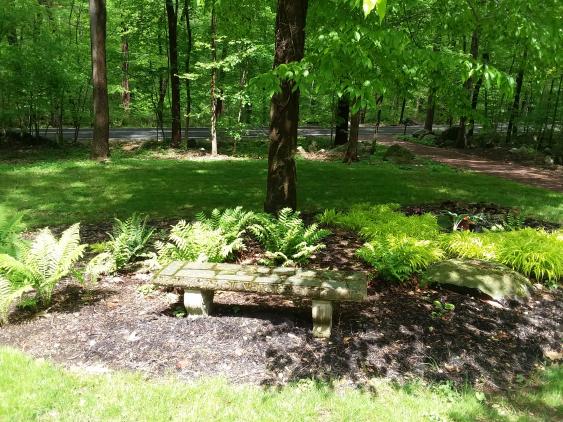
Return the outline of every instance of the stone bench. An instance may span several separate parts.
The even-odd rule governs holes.
[[[178,287],[184,289],[184,305],[189,315],[209,315],[215,291],[229,291],[279,295],[287,297],[304,297],[312,300],[313,335],[317,337],[330,337],[332,324],[333,302],[348,301],[363,301],[367,296],[367,276],[361,273],[334,271],[309,270],[287,267],[272,268],[261,266],[218,263],[199,263],[174,261],[166,266],[154,276],[153,283],[160,286]]]

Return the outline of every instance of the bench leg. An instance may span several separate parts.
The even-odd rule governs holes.
[[[331,334],[332,322],[332,317],[333,309],[332,302],[328,301],[320,300],[312,300],[313,334],[316,337],[325,338],[329,338]]]
[[[213,301],[214,291],[206,291],[200,290],[184,289],[184,305],[189,316],[190,315],[200,315],[207,316],[211,311]]]

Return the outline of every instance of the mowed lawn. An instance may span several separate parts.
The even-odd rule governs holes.
[[[80,221],[96,222],[116,216],[124,217],[134,212],[148,213],[152,218],[189,217],[202,210],[241,205],[251,209],[262,209],[265,191],[267,162],[262,160],[196,161],[144,158],[118,158],[107,164],[99,164],[84,160],[57,160],[24,164],[0,163],[0,204],[11,209],[27,211],[26,221],[32,226],[68,224]],[[398,166],[375,159],[371,162],[364,161],[350,166],[338,162],[298,161],[298,201],[300,210],[314,212],[327,208],[346,208],[361,202],[378,203],[396,202],[402,204],[434,203],[448,200],[472,202],[488,202],[521,209],[524,213],[552,221],[563,222],[563,194],[527,186],[490,176],[461,171],[430,162],[409,166]]]
[[[555,420],[562,414],[562,372],[560,367],[554,366],[544,371],[529,385],[505,395],[476,393],[473,389],[455,390],[446,384],[428,385],[417,381],[400,387],[388,381],[374,379],[369,389],[359,390],[340,382],[329,383],[307,380],[281,388],[269,388],[253,386],[236,386],[215,378],[193,383],[185,383],[172,379],[147,380],[142,375],[117,372],[101,375],[87,375],[84,370],[69,371],[42,360],[34,360],[15,350],[0,347],[0,420],[15,421],[96,421],[101,420],[124,421],[166,421],[175,420],[198,421],[394,421],[496,420],[505,421],[528,420],[538,421]]]

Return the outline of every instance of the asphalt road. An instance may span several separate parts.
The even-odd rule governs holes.
[[[115,140],[157,140],[157,128],[110,128],[110,139]],[[306,136],[310,136],[329,137],[331,133],[331,128],[309,127],[304,127],[299,129],[299,135]],[[199,139],[208,139],[210,136],[210,128],[197,127],[199,128],[190,128],[189,134],[190,138]],[[379,133],[383,135],[395,135],[404,133],[404,126],[388,126],[379,128]],[[268,137],[268,128],[249,129],[245,137],[249,138]],[[79,131],[78,140],[87,140],[92,139],[92,128],[84,128]],[[374,126],[362,126],[360,129],[360,136],[368,136],[374,133]],[[57,135],[57,129],[48,129],[47,131],[41,130],[40,134],[49,138],[55,139]],[[74,128],[64,128],[63,135],[65,140],[73,140],[74,136]],[[423,127],[421,126],[409,126],[406,133],[411,133]],[[171,135],[170,129],[165,129],[166,138],[169,139]]]

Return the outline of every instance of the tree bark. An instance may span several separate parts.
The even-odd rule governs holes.
[[[91,47],[92,71],[94,123],[93,132],[93,138],[91,146],[91,158],[98,161],[103,161],[108,159],[110,155],[109,146],[109,112],[106,65],[106,4],[105,0],[89,0],[90,25]]]
[[[457,148],[467,148],[467,137],[466,130],[467,116],[464,115],[460,117],[460,120],[457,141]],[[474,30],[472,34],[471,47],[471,53],[473,60],[477,60],[478,56],[479,38],[478,30]],[[471,90],[473,83],[473,78],[471,77],[465,82],[464,87],[469,94],[467,95],[471,96]],[[465,37],[464,42],[465,44]]]
[[[505,143],[509,145],[512,141],[512,137],[516,135],[517,131],[517,124],[515,124],[515,120],[518,113],[519,108],[520,104],[520,99],[524,76],[524,69],[527,57],[527,50],[525,50],[522,64],[518,72],[516,80],[516,87],[513,105],[512,108],[509,119]]]
[[[336,111],[336,124],[334,146],[344,145],[348,143],[348,125],[350,109],[350,105],[348,97],[344,96],[338,99]]]
[[[478,100],[483,81],[483,74],[481,74],[474,87],[472,95],[471,104],[472,113],[468,132],[467,136],[472,137],[474,133],[475,119],[475,115],[478,103]],[[484,64],[487,64],[489,60],[489,53],[483,53],[483,60]]]
[[[359,110],[351,115],[350,124],[350,132],[347,147],[344,158],[344,162],[350,164],[355,161],[358,161],[358,147],[359,127],[361,119],[361,111]]]
[[[190,66],[191,54],[193,46],[193,41],[191,25],[190,8],[190,0],[184,0],[184,15],[186,26],[187,46],[186,50],[185,65],[185,71],[187,75],[190,71]],[[189,142],[189,133],[191,109],[191,82],[189,78],[185,78],[186,100],[186,107],[185,126],[184,135],[187,142]]]
[[[428,132],[433,132],[433,126],[435,111],[435,97],[436,89],[432,87],[429,90],[426,115],[424,127]]]
[[[178,75],[178,58],[177,35],[178,5],[178,0],[174,4],[172,0],[166,0],[166,7],[168,26],[169,58],[169,66],[171,94],[171,110],[172,124],[171,145],[174,149],[180,147],[181,141],[181,126],[180,95],[180,81]]]
[[[563,79],[563,74],[560,76],[556,100],[553,113],[552,122],[549,138],[549,145],[552,146],[553,144],[553,139],[556,122],[559,103],[561,90],[561,87]]]
[[[218,112],[218,102],[216,93],[217,77],[217,70],[216,66],[217,56],[217,45],[216,41],[217,33],[217,21],[215,4],[215,0],[212,0],[211,13],[211,57],[212,63],[210,88],[211,96],[211,137],[212,155],[216,156],[218,153],[217,136],[217,132],[216,128]]]
[[[300,94],[293,80],[284,79],[280,83],[280,91],[272,96],[270,115],[270,139],[268,163],[267,192],[264,210],[274,214],[287,207],[295,209],[297,204],[296,189],[296,168],[294,156],[297,145],[297,134],[299,114],[299,98]],[[304,57],[305,36],[305,26],[308,0],[278,0],[277,7],[274,64],[274,68],[280,65],[298,61]]]
[[[404,96],[403,98],[400,115],[399,122],[399,124],[403,124],[404,119],[404,115],[406,104],[406,99]]]
[[[128,39],[127,35],[122,35],[121,40],[122,64],[122,106],[125,111],[129,111],[131,103],[131,97],[129,81],[129,48]]]

